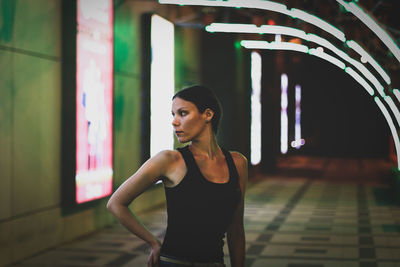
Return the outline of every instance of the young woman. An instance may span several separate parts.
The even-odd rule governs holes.
[[[144,163],[135,174],[130,177],[117,189],[108,202],[107,207],[123,226],[131,232],[148,243],[151,247],[147,266],[225,266],[223,262],[223,239],[226,232],[231,264],[231,266],[244,266],[245,246],[245,237],[243,224],[244,196],[247,179],[247,159],[238,152],[229,152],[219,146],[216,139],[216,134],[222,111],[218,100],[211,90],[201,86],[192,86],[180,91],[173,97],[172,110],[173,119],[172,124],[177,138],[180,143],[190,143],[176,151],[162,151]],[[149,187],[160,179],[163,181],[166,193],[168,222],[166,234],[162,244],[128,209],[128,205]]]

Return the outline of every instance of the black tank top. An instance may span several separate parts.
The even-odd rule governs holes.
[[[182,155],[186,165],[187,173],[179,184],[171,188],[165,187],[167,205],[168,223],[166,233],[161,250],[161,254],[177,257],[188,260],[202,262],[210,261],[223,262],[223,238],[232,219],[233,214],[237,207],[240,200],[241,194],[238,175],[234,162],[230,153],[222,148],[229,170],[229,181],[225,183],[215,183],[207,180],[202,174],[188,146],[178,149]]]

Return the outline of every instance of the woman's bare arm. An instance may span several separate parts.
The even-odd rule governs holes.
[[[247,159],[239,153],[235,152],[232,154],[239,176],[239,183],[241,190],[242,194],[240,202],[234,214],[233,219],[227,231],[227,240],[229,251],[231,263],[231,267],[243,267],[245,258],[245,237],[243,220],[244,214],[244,198],[245,192],[248,176],[248,172]]]
[[[149,266],[157,266],[158,262],[158,257],[161,244],[159,240],[142,224],[130,210],[128,207],[131,202],[162,177],[168,175],[168,169],[173,165],[176,160],[175,151],[162,151],[144,163],[137,172],[127,179],[112,195],[107,204],[108,210],[116,217],[119,222],[131,232],[148,243],[152,248],[149,260]]]

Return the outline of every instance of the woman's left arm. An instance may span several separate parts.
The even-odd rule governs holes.
[[[244,216],[244,198],[245,192],[248,176],[248,165],[246,157],[239,153],[233,151],[232,155],[239,175],[239,183],[242,194],[241,195],[241,199],[237,208],[234,214],[233,219],[227,230],[227,241],[229,250],[231,265],[233,267],[243,267],[245,258],[245,238],[243,218]]]

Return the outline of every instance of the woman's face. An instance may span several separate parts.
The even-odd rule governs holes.
[[[172,103],[172,111],[173,119],[172,124],[174,128],[175,135],[180,143],[184,143],[192,140],[199,136],[203,132],[206,127],[208,118],[207,117],[206,112],[200,113],[196,106],[192,102],[184,100],[176,96]]]

